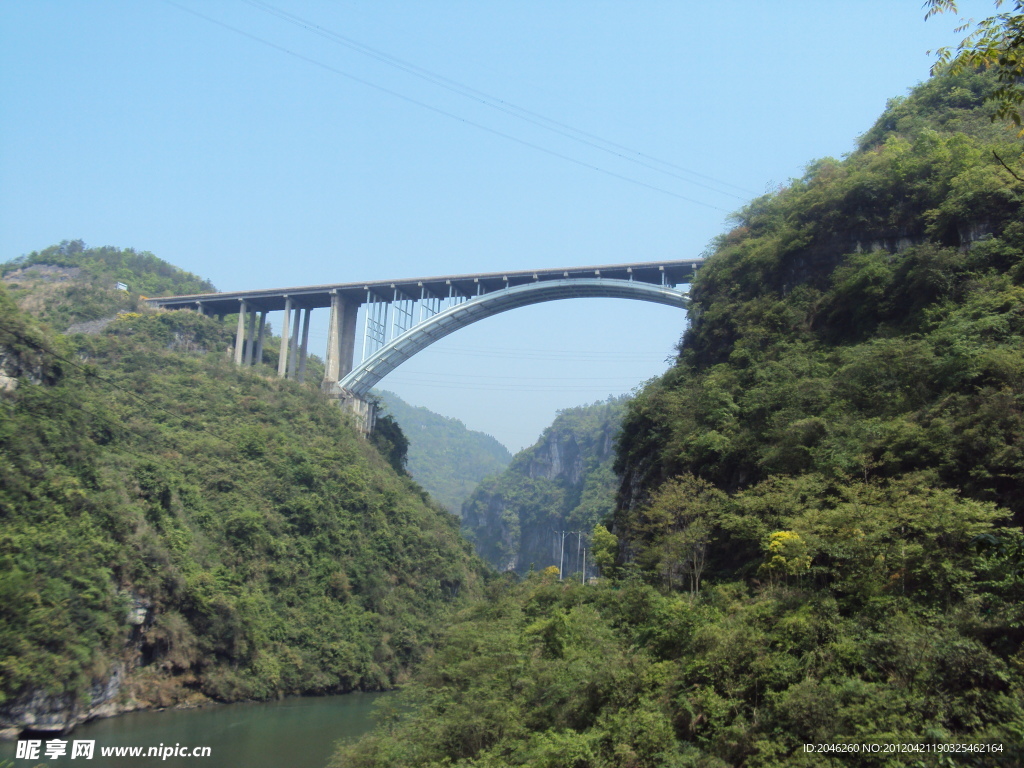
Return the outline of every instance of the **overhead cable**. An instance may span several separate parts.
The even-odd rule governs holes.
[[[739,200],[745,200],[747,196],[741,196],[694,180],[659,165],[705,179],[721,186],[727,186],[752,196],[754,192],[641,152],[545,116],[386,53],[259,0],[241,0],[251,6],[338,44],[469,99],[544,129],[625,160],[681,180]]]
[[[683,195],[653,184],[648,183],[572,157],[455,114],[352,74],[326,63],[305,55],[206,15],[171,0],[162,0],[167,4],[242,36],[292,57],[323,69],[332,73],[435,113],[458,121],[464,124],[571,163],[623,181],[691,203],[727,214],[732,213],[724,208]]]

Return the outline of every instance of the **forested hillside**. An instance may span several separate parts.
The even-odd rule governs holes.
[[[408,442],[407,471],[434,499],[454,514],[460,514],[463,502],[485,477],[498,474],[508,465],[512,458],[507,448],[491,436],[468,428],[458,419],[444,417],[423,407],[411,406],[392,392],[380,391],[373,393],[383,407],[379,413],[393,417],[401,428]]]
[[[89,249],[80,239],[63,243],[15,259],[0,266],[0,277],[20,308],[47,322],[55,331],[64,332],[73,324],[106,319],[121,311],[136,311],[139,307],[139,296],[177,295],[215,291],[211,283],[176,267],[150,253],[107,246]],[[117,283],[122,283],[127,289],[118,289]]]
[[[636,403],[627,420],[622,467],[628,467],[626,494],[641,499],[654,485],[683,472],[695,473],[728,492],[748,488],[769,477],[815,475],[834,480],[896,478],[921,471],[920,483],[954,488],[973,499],[995,502],[1020,514],[1022,474],[1020,392],[1022,367],[1020,352],[1024,233],[1021,183],[998,161],[1019,165],[1022,146],[1005,127],[989,123],[979,98],[990,78],[974,74],[926,83],[909,98],[892,103],[848,160],[818,160],[784,191],[754,201],[736,216],[737,227],[721,238],[692,292],[694,323],[683,341],[678,365]]]
[[[0,631],[0,727],[61,727],[94,713],[207,699],[230,700],[393,686],[422,658],[451,609],[477,590],[481,566],[458,532],[458,519],[435,505],[352,428],[344,412],[309,386],[234,367],[225,355],[232,336],[228,326],[190,312],[129,312],[118,316],[99,334],[61,336],[18,309],[6,290],[0,289]],[[21,294],[48,319],[74,317],[65,300],[88,293],[88,281],[39,297]],[[145,286],[150,265],[172,277],[167,290],[181,290],[180,270],[145,256],[142,273],[116,277]],[[18,263],[66,268],[45,260],[50,249]]]
[[[497,570],[513,570],[521,575],[562,563],[564,573],[580,573],[591,530],[613,511],[617,482],[613,469],[615,440],[626,401],[625,397],[606,401],[561,411],[534,446],[519,452],[504,473],[481,483],[466,501],[463,508],[463,531],[474,543],[479,554]]]
[[[617,510],[593,542],[603,573],[600,585],[558,584],[542,573],[517,586],[493,587],[492,604],[466,613],[405,695],[412,711],[336,757],[343,766],[835,766],[1020,765],[1024,759],[1024,539],[1021,533],[1024,427],[1024,146],[1013,130],[990,122],[984,96],[1000,82],[992,73],[967,72],[936,77],[890,105],[848,158],[815,160],[802,177],[746,206],[712,247],[693,287],[691,320],[674,367],[628,404],[616,467],[622,478]],[[878,751],[806,752],[804,744],[879,745]],[[911,745],[911,751],[889,752],[884,745]]]

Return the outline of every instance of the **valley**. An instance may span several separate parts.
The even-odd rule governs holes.
[[[332,766],[670,766],[923,765],[917,758],[864,752],[843,761],[804,750],[815,743],[979,745],[964,765],[1014,765],[1024,758],[1024,506],[1024,184],[1018,176],[1024,145],[991,116],[992,71],[941,73],[890,104],[847,157],[812,160],[803,176],[747,203],[708,250],[690,289],[688,318],[668,370],[630,395],[563,409],[533,445],[513,456],[494,438],[380,391],[381,418],[370,436],[320,388],[325,362],[309,356],[306,382],[280,377],[275,343],[239,367],[237,318],[151,308],[143,296],[212,292],[213,285],[150,254],[69,240],[3,264],[0,303],[0,723],[6,735],[60,733],[95,718],[141,710],[390,690],[376,728],[337,749]]]

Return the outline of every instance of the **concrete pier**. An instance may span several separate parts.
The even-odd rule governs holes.
[[[353,414],[357,429],[365,435],[372,433],[375,425],[376,413],[376,407],[374,403],[345,391],[341,390],[336,398],[342,408]]]
[[[240,299],[239,304],[238,321],[234,351],[234,361],[236,365],[241,365],[243,360],[245,337],[245,326],[247,310],[247,303],[245,299]]]
[[[285,378],[287,373],[287,366],[289,351],[289,324],[292,312],[292,299],[289,297],[285,297],[285,305],[281,333],[281,340],[278,365],[278,377]]]
[[[356,338],[358,303],[348,300],[335,290],[331,294],[330,314],[325,371],[323,383],[324,389],[328,388],[349,373],[353,369]]]
[[[266,327],[267,311],[261,311],[260,316],[259,327],[255,353],[255,364],[261,364],[262,360]]]
[[[251,366],[253,362],[253,354],[256,341],[255,337],[256,329],[256,312],[252,311],[248,312],[247,333],[247,338],[245,346],[244,365]]]
[[[312,310],[307,307],[304,311],[302,332],[298,358],[298,368],[296,378],[299,382],[304,382],[307,357],[308,349],[307,351],[308,343],[310,318]]]

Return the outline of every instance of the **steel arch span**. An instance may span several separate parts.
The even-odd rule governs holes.
[[[688,307],[688,294],[672,287],[617,279],[597,278],[569,278],[520,285],[480,295],[448,308],[411,328],[383,346],[356,366],[333,387],[337,395],[344,391],[362,398],[385,376],[414,355],[436,341],[468,325],[506,311],[548,301],[578,298],[618,298],[645,301],[683,308]]]

